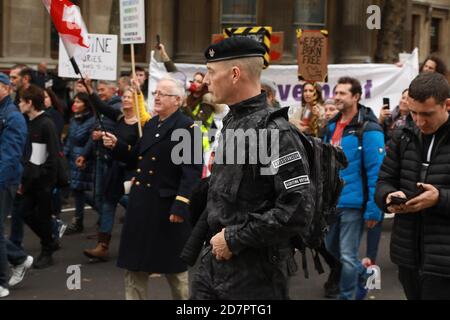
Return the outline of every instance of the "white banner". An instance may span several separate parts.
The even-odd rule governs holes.
[[[90,48],[82,61],[76,61],[83,76],[88,75],[90,79],[101,80],[116,80],[117,76],[117,64],[118,42],[117,35],[89,34]],[[71,78],[81,78],[75,72],[60,38],[58,70],[58,74],[60,77]]]
[[[146,38],[145,27],[145,5],[144,0],[120,0],[120,20],[121,40],[121,44],[134,44],[145,43]]]
[[[382,101],[384,97],[390,98],[392,109],[396,106],[400,100],[402,91],[410,86],[410,82],[419,74],[419,62],[418,51],[416,48],[413,53],[401,68],[392,64],[348,64],[328,65],[329,77],[329,83],[322,84],[324,100],[332,97],[333,88],[336,84],[338,79],[343,76],[350,76],[359,80],[363,88],[362,104],[372,108],[377,117],[382,106]],[[292,106],[301,104],[302,85],[297,78],[298,65],[271,65],[269,68],[263,71],[263,76],[271,79],[276,82],[278,87],[277,98],[282,106]],[[167,74],[163,63],[158,63],[153,57],[153,51],[150,66],[150,70],[149,93],[155,90],[157,81]],[[181,73],[176,75],[177,79],[184,77],[186,82],[192,79],[195,72],[206,72],[206,65],[184,64],[175,64]],[[149,95],[149,107],[153,106],[151,95]]]

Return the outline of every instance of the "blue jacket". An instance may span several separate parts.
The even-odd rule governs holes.
[[[378,123],[378,120],[371,109],[361,105],[358,105],[359,112],[344,130],[341,145],[348,160],[349,164],[346,169],[341,170],[340,175],[345,183],[337,208],[348,208],[361,209],[365,207],[364,219],[380,221],[382,218],[382,213],[375,203],[374,195],[379,171],[385,155],[384,138],[383,130]],[[337,120],[338,122],[342,114],[339,113],[334,119],[329,122],[325,130],[324,141],[330,142],[336,127]],[[359,150],[359,143],[357,133],[358,128],[366,121],[369,121],[363,133],[362,146],[362,150]],[[365,170],[367,177],[367,203],[364,205],[364,194],[363,179],[361,173],[361,169]],[[364,163],[362,165],[362,159],[364,159]]]
[[[85,154],[88,147],[88,141],[90,141],[91,133],[95,126],[95,118],[92,113],[89,112],[78,118],[73,117],[70,123],[69,131],[64,149],[64,153],[69,161],[71,174],[70,185],[73,190],[92,190],[93,186],[93,165],[92,161],[88,160],[85,169],[81,170],[76,167],[76,159],[80,156]]]
[[[10,97],[5,97],[0,103],[0,192],[10,185],[19,184],[23,170],[21,161],[27,137],[27,125],[24,117],[13,103]]]

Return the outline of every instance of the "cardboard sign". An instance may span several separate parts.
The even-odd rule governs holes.
[[[277,62],[281,61],[283,57],[284,47],[284,32],[272,32],[271,38],[270,51],[270,62]],[[225,38],[224,34],[213,34],[211,39],[211,43],[214,44],[219,42],[225,39]]]
[[[270,61],[273,62],[278,62],[282,60],[284,51],[284,32],[273,32],[271,38],[270,57]]]
[[[266,52],[264,59],[264,65],[266,69],[270,63],[270,49],[271,43],[272,27],[268,26],[263,27],[259,26],[257,27],[248,27],[228,28],[224,29],[224,37],[226,38],[234,36],[248,37],[253,39],[259,42],[264,48]]]
[[[322,82],[326,81],[328,64],[328,32],[325,30],[304,30],[298,29],[297,32],[298,47],[297,51],[298,73],[299,78],[307,81],[316,82]]]
[[[121,40],[121,44],[138,44],[146,42],[145,23],[145,5],[144,0],[120,0],[120,18]]]
[[[84,59],[80,61],[76,61],[83,75],[88,75],[90,79],[101,80],[116,80],[117,74],[117,64],[118,42],[117,35],[89,34],[90,47]],[[75,72],[62,42],[60,38],[59,51],[58,75],[61,77],[72,78],[81,78]]]

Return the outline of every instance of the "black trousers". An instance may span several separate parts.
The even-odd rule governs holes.
[[[406,296],[408,300],[450,300],[450,278],[446,278],[437,276],[422,274],[416,269],[410,269],[402,267],[399,267],[399,279],[403,287]]]
[[[240,255],[234,256],[228,261],[219,261],[212,255],[210,247],[205,247],[201,254],[201,262],[197,271],[193,278],[191,296],[191,300],[253,300],[257,299],[270,300],[285,300],[289,299],[289,290],[288,283],[289,277],[293,275],[297,269],[293,255],[294,251],[290,248],[274,251],[251,249],[244,250]]]
[[[50,187],[43,187],[39,188],[32,188],[24,192],[21,202],[21,213],[24,221],[36,235],[40,238],[42,249],[45,252],[51,253],[53,241],[51,220],[52,208],[52,196]]]

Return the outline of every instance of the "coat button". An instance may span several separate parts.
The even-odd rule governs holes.
[[[141,156],[140,155],[138,159],[140,160],[143,160],[143,157]]]
[[[160,137],[160,134],[156,134],[155,137],[158,138]]]
[[[278,261],[278,257],[274,255],[274,256],[271,257],[271,261],[274,263],[276,263]]]
[[[147,184],[147,187],[150,188],[151,186],[151,184]]]
[[[138,181],[134,184],[136,184],[136,186],[140,186],[141,183]]]
[[[152,161],[156,161],[156,158],[154,157],[151,158]]]
[[[140,173],[141,173],[141,169],[137,169],[137,172]]]
[[[149,175],[153,175],[155,173],[153,171],[149,171]]]

